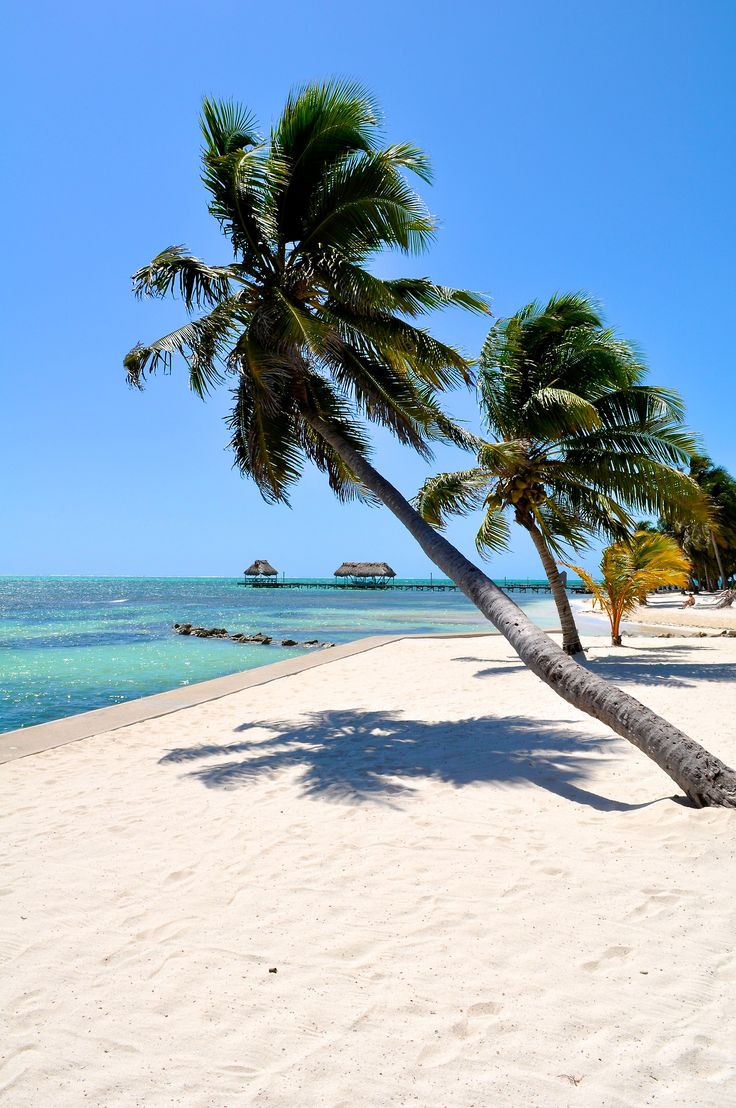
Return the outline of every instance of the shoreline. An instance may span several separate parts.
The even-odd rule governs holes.
[[[233,634],[251,636],[258,632],[278,640],[325,640],[341,644],[364,636],[471,631],[488,628],[485,620],[464,597],[378,593],[331,593],[328,601],[318,592],[283,593],[256,590],[249,596],[231,580],[150,579],[124,582],[117,578],[104,581],[63,579],[4,583],[0,605],[10,616],[0,628],[0,645],[5,663],[0,701],[0,731],[18,730],[58,719],[223,676],[292,657],[298,648],[250,643],[197,642],[171,632],[174,622],[230,628]]]
[[[395,641],[399,636],[369,636],[302,656],[259,666],[220,677],[205,680],[84,712],[75,713],[38,724],[0,733],[0,764],[109,732],[218,699],[225,696],[300,673],[319,666]]]
[[[363,636],[346,641],[305,656],[299,656],[185,684],[40,722],[0,732],[0,763],[48,748],[148,719],[264,683],[390,642],[413,638],[456,637],[500,634],[484,622],[479,622],[479,629],[459,632],[404,632]],[[715,611],[681,610],[680,594],[660,594],[650,598],[649,605],[636,611],[622,626],[624,635],[636,637],[656,633],[658,628],[666,630],[658,637],[671,637],[678,632],[687,637],[720,636],[724,630],[736,629],[736,607]],[[584,642],[599,633],[605,635],[609,623],[605,614],[591,608],[590,597],[573,596],[569,598],[574,612],[594,625],[581,630]],[[543,628],[551,636],[560,635],[559,628]]]
[[[488,623],[482,623],[478,631],[401,633],[363,636],[303,655],[261,665],[212,678],[208,678],[96,708],[73,713],[35,724],[0,732],[0,764],[54,747],[147,720],[285,677],[396,641],[415,638],[456,638],[500,635]],[[635,638],[649,634],[656,635],[658,627],[666,630],[669,634],[658,634],[664,638],[679,633],[686,637],[721,636],[723,630],[736,629],[736,607],[712,612],[682,611],[680,595],[662,594],[651,597],[647,608],[641,608],[622,624],[623,635]],[[609,625],[605,614],[591,608],[589,597],[571,596],[570,601],[575,614],[600,626],[600,634],[605,635]],[[584,641],[595,638],[597,629],[581,631]],[[552,637],[561,634],[558,628],[543,628]]]
[[[677,592],[650,595],[647,605],[640,605],[622,624],[622,632],[631,636],[655,634],[659,628],[672,632],[681,632],[683,636],[699,637],[704,633],[709,636],[720,637],[723,631],[736,630],[736,606],[722,609],[700,609],[696,607],[689,609],[682,609],[682,596]],[[602,633],[609,628],[608,617],[598,609],[592,610],[590,597],[584,598],[570,598],[574,612],[600,623]]]
[[[405,639],[455,639],[499,636],[500,632],[483,630],[476,632],[408,634],[365,636],[300,656],[205,680],[86,711],[0,733],[0,765],[57,747],[62,746],[213,701],[229,695],[288,677]]]

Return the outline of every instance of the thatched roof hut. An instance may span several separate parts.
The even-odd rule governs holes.
[[[333,572],[335,577],[346,577],[360,579],[394,578],[397,573],[385,562],[345,562]]]
[[[251,566],[244,571],[245,575],[254,577],[259,576],[264,576],[269,577],[278,576],[278,571],[266,560],[256,560]]]

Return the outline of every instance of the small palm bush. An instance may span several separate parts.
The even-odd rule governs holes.
[[[608,615],[611,627],[612,645],[621,646],[620,624],[650,592],[661,586],[683,587],[687,584],[691,565],[674,538],[656,532],[638,531],[629,540],[615,543],[604,549],[600,566],[602,582],[598,583],[581,567],[564,563],[576,572],[593,595],[594,599]]]

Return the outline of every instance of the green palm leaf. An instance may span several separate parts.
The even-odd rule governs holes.
[[[475,545],[477,550],[482,556],[487,557],[493,554],[504,552],[508,547],[510,539],[510,528],[507,520],[501,508],[489,508],[485,513],[475,538]]]
[[[134,292],[139,298],[145,296],[162,296],[177,291],[184,301],[187,308],[215,305],[230,295],[232,282],[242,279],[234,266],[210,266],[187,253],[185,246],[175,245],[167,248],[158,255],[146,266],[136,271],[132,278]]]
[[[415,506],[425,520],[438,527],[445,526],[449,517],[464,514],[468,511],[479,508],[485,502],[489,480],[487,474],[480,466],[472,469],[455,472],[441,473],[426,480],[414,499]]]
[[[205,97],[202,103],[200,126],[205,142],[206,149],[216,155],[225,156],[249,146],[256,146],[262,141],[258,131],[258,126],[254,116],[241,106],[231,100],[223,101],[215,101]]]

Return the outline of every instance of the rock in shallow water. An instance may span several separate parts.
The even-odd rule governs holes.
[[[251,635],[241,632],[231,634],[226,628],[207,628],[193,625],[189,623],[175,623],[172,628],[177,634],[202,638],[211,638],[226,639],[238,643],[255,643],[263,645],[273,645],[273,638],[261,632]],[[288,638],[279,641],[278,645],[289,647],[311,648],[318,647],[322,648],[334,646],[332,642],[323,642],[317,639],[308,640],[300,643],[296,640]]]

